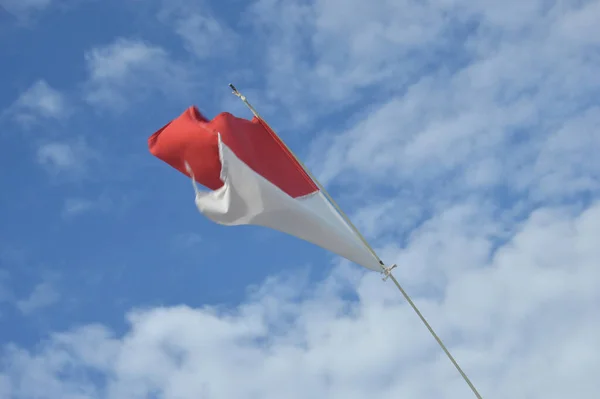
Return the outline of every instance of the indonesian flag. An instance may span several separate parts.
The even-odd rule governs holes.
[[[200,191],[196,188],[196,205],[200,212],[215,222],[224,225],[259,225],[280,231],[310,242],[367,268],[381,272],[382,266],[358,235],[326,198],[307,172],[274,132],[258,116],[249,121],[225,112],[219,114],[212,120],[206,119],[195,106],[191,106],[185,112],[152,135],[148,141],[150,153],[209,189]]]

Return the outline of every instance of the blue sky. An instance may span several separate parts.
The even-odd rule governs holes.
[[[197,214],[189,181],[150,155],[147,146],[147,137],[191,104],[197,104],[209,117],[228,109],[223,104],[231,93],[227,85],[235,76],[237,66],[226,60],[220,61],[221,68],[192,59],[168,25],[141,17],[152,14],[158,5],[146,5],[91,2],[87,4],[74,4],[66,10],[50,7],[25,26],[11,25],[3,36],[3,53],[9,53],[4,70],[2,108],[9,109],[16,99],[33,85],[32,103],[3,116],[4,140],[10,158],[5,161],[20,171],[3,175],[3,185],[14,187],[10,196],[3,196],[3,267],[8,274],[5,284],[15,298],[27,298],[38,285],[52,280],[52,308],[34,317],[43,319],[43,326],[26,319],[13,307],[5,316],[15,328],[2,331],[4,340],[31,343],[45,335],[49,329],[63,329],[73,324],[109,319],[112,325],[123,327],[123,313],[132,306],[169,305],[184,303],[195,306],[206,304],[236,303],[243,298],[246,286],[259,283],[268,275],[287,267],[302,267],[316,261],[329,261],[323,252],[274,233],[245,228],[225,229],[215,226]],[[170,87],[147,88],[147,82],[140,82],[140,93],[133,93],[116,109],[111,109],[111,99],[102,100],[97,107],[79,99],[89,94],[89,60],[95,53],[103,60],[98,63],[119,62],[111,51],[145,51],[150,45],[161,46],[168,58],[191,64],[182,72],[201,76],[192,85],[200,88],[195,94],[185,86],[186,94],[169,93],[170,99],[160,91],[170,92]],[[38,115],[41,98],[55,92],[62,103],[46,118]],[[39,151],[63,145],[45,159]],[[235,79],[242,88],[260,79]],[[19,115],[29,115],[35,120],[19,124]],[[174,80],[186,78],[181,76],[169,76]],[[121,84],[130,84],[126,76]],[[286,265],[292,258],[296,265]]]
[[[147,137],[194,103],[210,118],[223,111],[251,117],[226,84],[234,83],[324,183],[388,263],[398,263],[397,275],[486,398],[589,397],[599,391],[600,345],[599,305],[600,167],[600,107],[599,1],[475,3],[461,0],[428,4],[410,1],[306,0],[209,1],[173,0],[0,0],[0,138],[2,150],[0,209],[0,398],[260,398],[469,397],[468,388],[393,286],[372,273],[300,240],[258,227],[222,227],[197,212],[189,180],[148,153]]]

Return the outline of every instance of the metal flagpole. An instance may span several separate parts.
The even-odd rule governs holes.
[[[328,200],[348,224],[363,243],[368,250],[381,265],[385,280],[389,277],[427,328],[431,334],[478,399],[483,399],[468,377],[459,365],[436,333],[417,307],[408,294],[393,275],[390,271],[397,266],[386,267],[384,263],[379,257],[371,246],[345,213],[322,185],[310,171],[285,143],[279,138],[282,144],[301,166],[304,170],[315,183]],[[263,123],[276,135],[276,133],[258,113],[248,101],[245,96],[240,93],[233,84],[228,84],[235,95],[240,98],[256,117]]]

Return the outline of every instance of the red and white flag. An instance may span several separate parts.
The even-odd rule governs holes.
[[[272,228],[310,242],[367,268],[381,272],[383,266],[357,234],[326,198],[306,171],[272,130],[260,118],[244,119],[225,112],[219,114],[212,121],[207,119],[192,105],[181,115],[153,134],[148,141],[150,152],[155,156],[210,190],[196,190],[196,204],[200,212],[215,222],[224,225],[257,225]]]
[[[326,193],[321,191],[322,187],[303,166],[233,85],[229,85],[233,91],[253,111],[254,119],[248,120],[224,112],[209,121],[193,106],[152,135],[148,141],[150,152],[192,179],[196,193],[196,204],[201,213],[217,223],[224,225],[237,225],[250,224],[268,227],[308,241],[367,268],[385,274],[384,280],[390,277],[457,369],[478,399],[482,397],[426,320],[392,274],[391,271],[396,265],[387,268],[364,239]],[[200,183],[210,190],[200,191],[195,183]]]

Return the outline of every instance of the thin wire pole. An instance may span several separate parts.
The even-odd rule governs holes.
[[[482,397],[479,393],[466,374],[459,365],[436,333],[416,306],[406,291],[402,287],[394,276],[390,272],[389,276],[398,289],[425,325],[431,334],[434,338],[466,382],[469,386],[475,395],[478,399],[482,399]]]
[[[395,285],[421,320],[431,334],[452,363],[455,367],[478,399],[483,399],[466,374],[462,369],[422,314],[408,294],[402,287],[391,272],[391,268],[387,268],[371,246],[346,214],[340,207],[318,180],[285,143],[279,138],[280,141],[286,149],[302,167],[337,211],[344,219],[360,239],[364,245],[379,263],[386,277],[390,277]],[[234,94],[242,100],[255,116],[261,121],[276,135],[276,133],[258,113],[248,101],[245,96],[238,91],[233,84],[229,84]]]

